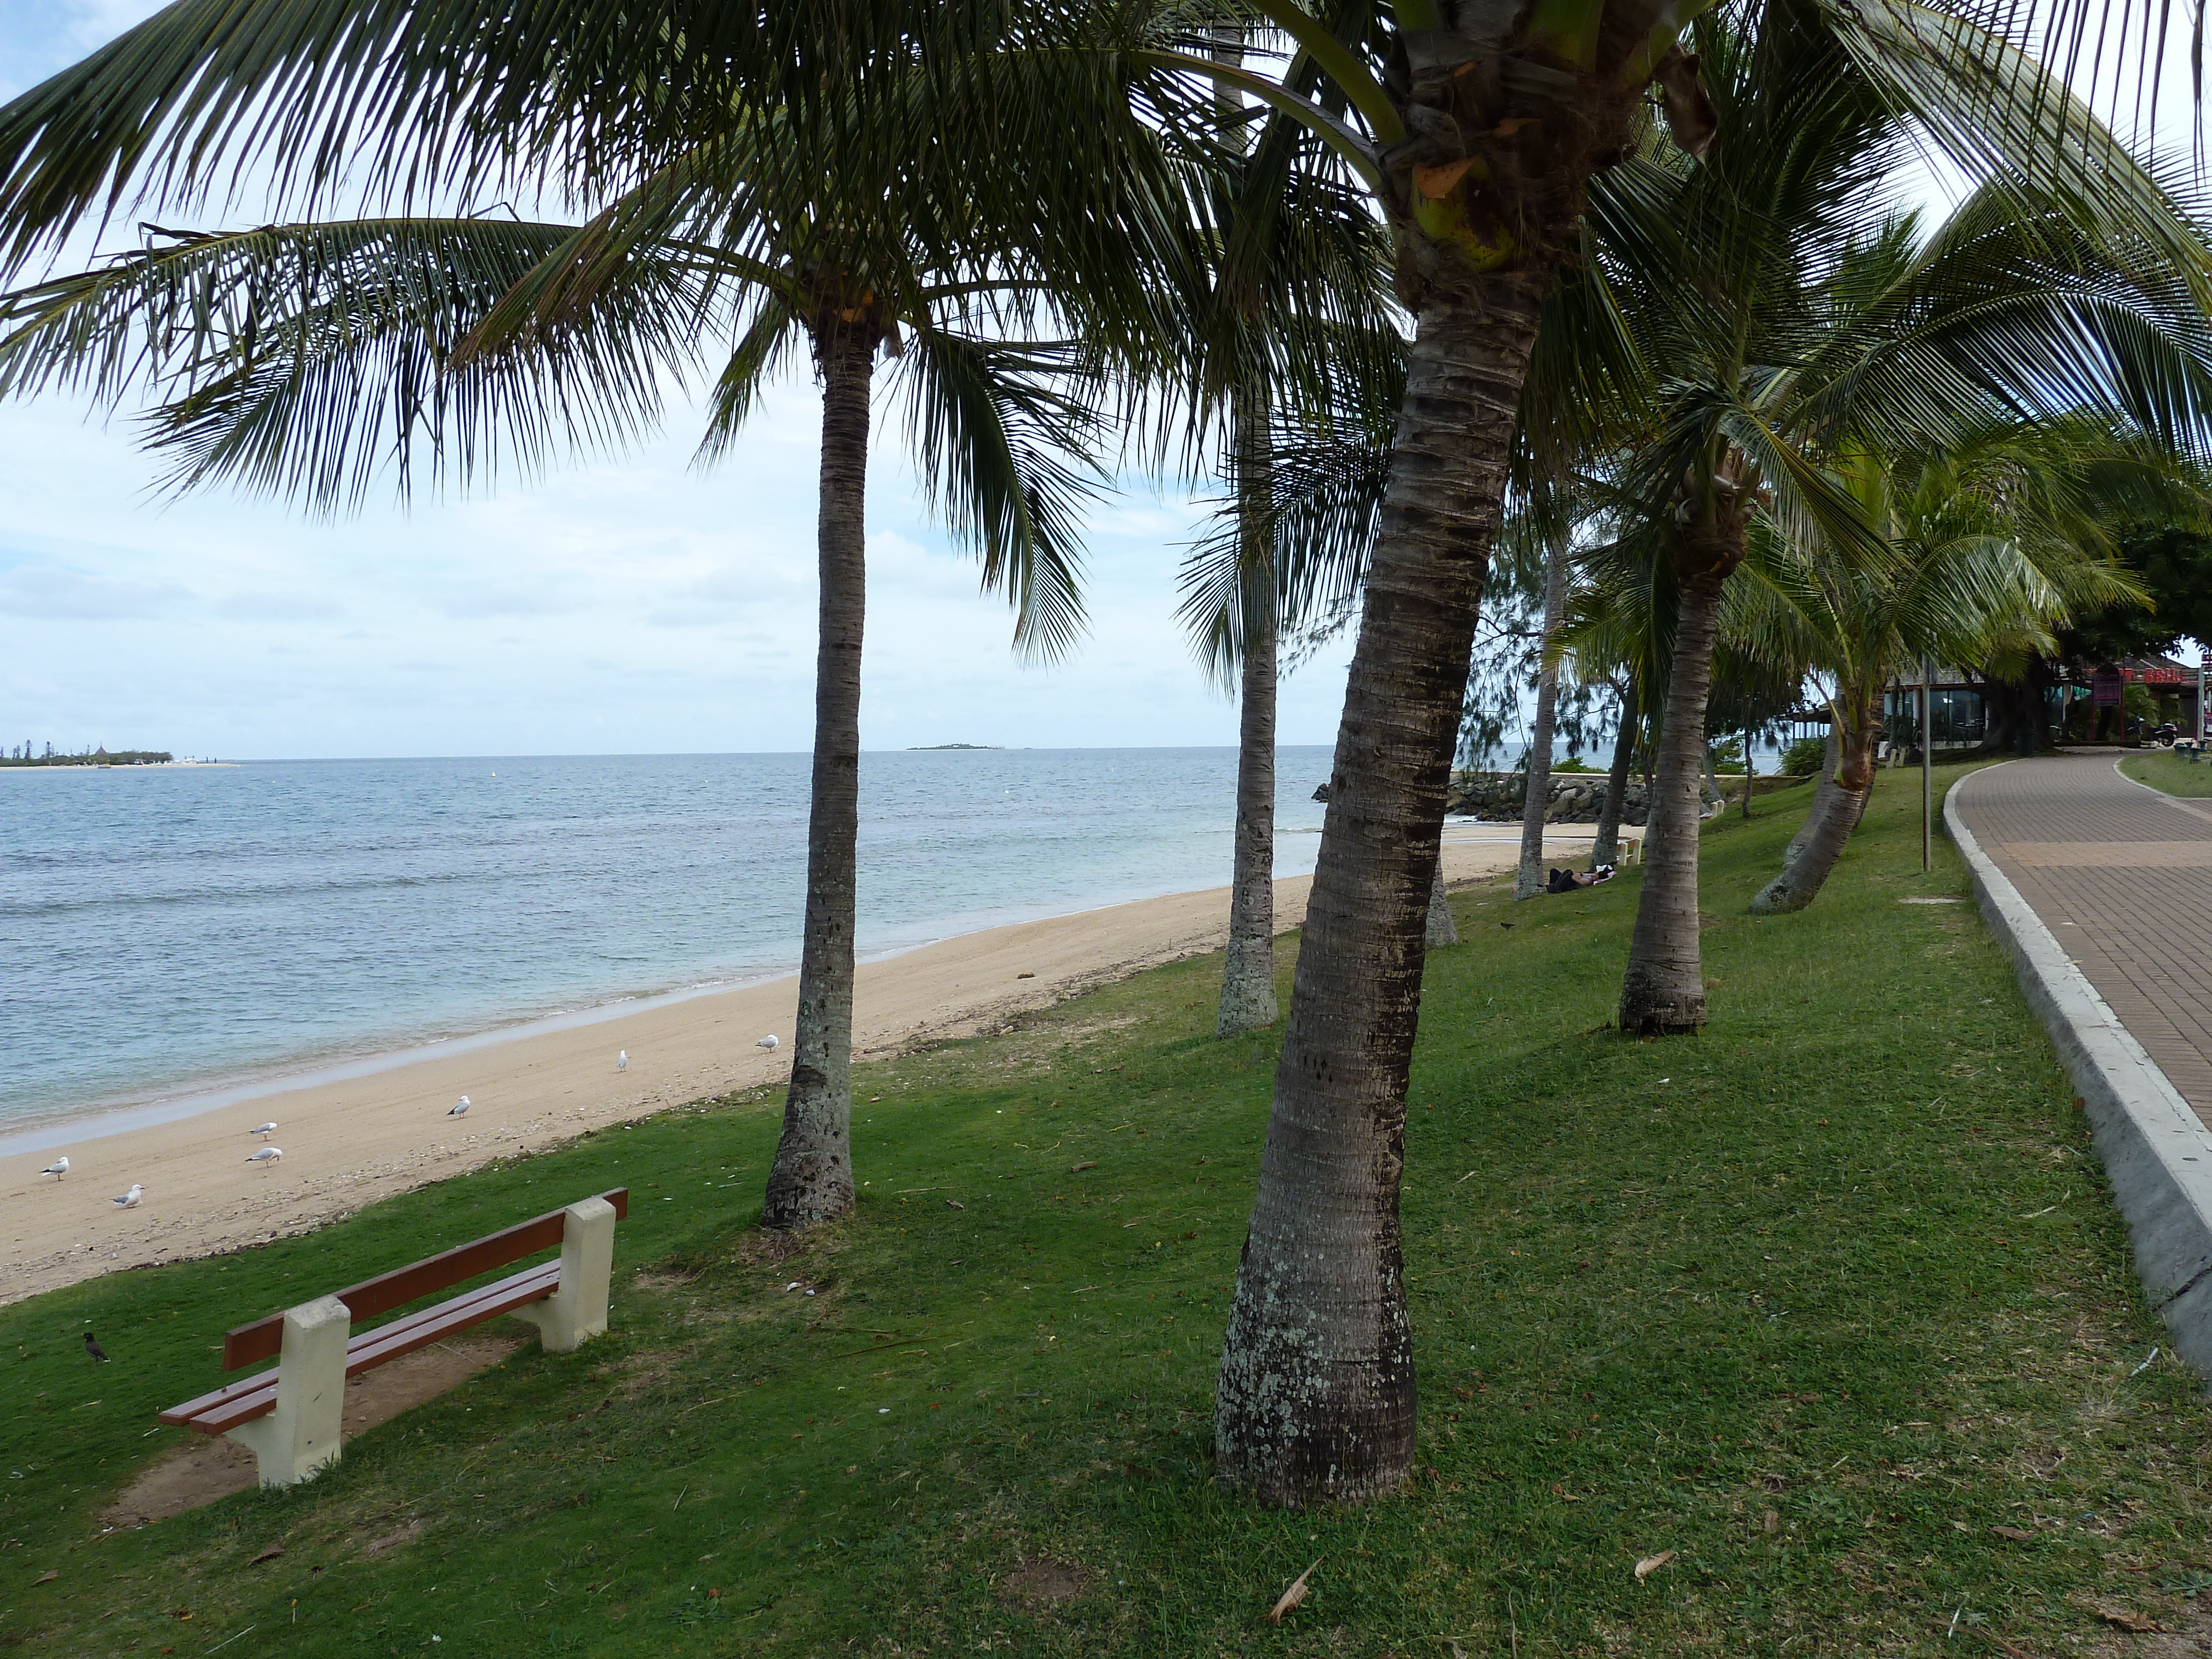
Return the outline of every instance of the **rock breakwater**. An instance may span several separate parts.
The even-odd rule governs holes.
[[[1462,773],[1454,775],[1448,799],[1448,811],[1455,815],[1470,815],[1490,820],[1520,821],[1526,796],[1527,779],[1522,773]],[[1549,823],[1596,823],[1603,808],[1610,780],[1602,774],[1553,774],[1544,818]],[[1641,780],[1632,778],[1625,788],[1621,819],[1624,823],[1640,826],[1647,823],[1649,806],[1647,793]]]

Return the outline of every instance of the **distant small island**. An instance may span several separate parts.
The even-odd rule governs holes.
[[[42,754],[33,754],[33,745],[27,741],[0,755],[0,767],[83,767],[129,766],[173,763],[174,756],[169,751],[126,750],[109,752],[103,747],[71,754],[56,752],[49,743]]]
[[[1003,749],[1004,745],[990,745],[960,743],[953,743],[932,745],[910,745],[908,752],[929,752],[955,750],[995,750]]]

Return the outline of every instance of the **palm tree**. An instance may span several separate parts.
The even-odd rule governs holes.
[[[655,374],[694,365],[694,342],[718,331],[732,342],[714,386],[706,455],[730,443],[766,380],[804,339],[823,389],[819,530],[820,617],[805,923],[785,1127],[766,1191],[765,1224],[807,1227],[851,1208],[850,1065],[866,471],[872,388],[879,352],[897,357],[916,449],[943,511],[983,556],[986,584],[1008,590],[1018,607],[1018,642],[1047,653],[1066,647],[1080,622],[1073,528],[1090,417],[1079,398],[1104,356],[1144,333],[1148,289],[1184,242],[1178,222],[1146,223],[1139,204],[1175,204],[1184,186],[1105,53],[1062,42],[968,54],[957,76],[919,64],[876,68],[947,131],[975,118],[978,103],[1033,109],[1095,105],[1098,134],[1135,163],[1116,173],[1089,155],[1042,198],[994,221],[982,214],[972,157],[924,165],[880,152],[816,116],[869,212],[787,159],[802,125],[793,109],[732,104],[711,134],[644,173],[581,226],[515,226],[481,218],[410,218],[269,227],[234,235],[170,237],[84,276],[35,285],[9,301],[0,391],[76,383],[109,400],[147,383],[161,388],[155,440],[179,453],[179,483],[229,477],[329,501],[392,459],[404,483],[416,448],[465,474],[503,447],[533,460],[564,443],[621,434],[652,412]],[[1036,337],[1054,319],[1082,329],[1089,362]]]
[[[1636,350],[1613,357],[1652,367],[1611,404],[1642,407],[1644,431],[1611,462],[1622,534],[1605,559],[1625,561],[1639,591],[1655,572],[1653,620],[1666,645],[1665,702],[1638,918],[1620,1008],[1624,1031],[1694,1031],[1706,1018],[1698,941],[1697,860],[1707,696],[1730,577],[1746,561],[1754,524],[1872,569],[1885,560],[1885,541],[1829,460],[1850,442],[1934,443],[2008,410],[2054,414],[2090,405],[2157,432],[2186,432],[2207,403],[2201,300],[2212,256],[2180,211],[2152,198],[2153,209],[2081,226],[2054,200],[2033,211],[2016,182],[1988,188],[1920,249],[1909,221],[1882,222],[1884,177],[1908,136],[1836,47],[1771,12],[1763,33],[1741,42],[1719,35],[1702,58],[1718,110],[1720,142],[1702,165],[1684,155],[1621,170],[1596,197],[1600,268]]]
[[[2148,599],[2121,562],[2110,524],[2132,515],[2203,516],[2203,506],[2155,446],[2118,440],[2109,428],[2079,420],[2027,426],[2008,422],[1946,448],[1893,456],[1864,449],[1837,458],[1836,467],[1887,544],[1889,556],[1873,567],[1772,539],[1754,562],[1731,627],[1753,651],[1825,674],[1839,756],[1833,787],[1808,814],[1803,836],[1782,873],[1751,902],[1753,914],[1787,914],[1813,902],[1864,809],[1887,688],[1915,658],[1969,662],[2051,647],[2051,632],[2083,610]]]
[[[1606,793],[1593,837],[1589,866],[1593,872],[1619,862],[1619,832],[1625,809],[1626,791],[1639,728],[1638,684],[1632,672],[1624,672],[1616,698],[1614,746],[1609,761]]]
[[[1200,542],[1184,567],[1182,617],[1209,671],[1239,691],[1240,726],[1231,918],[1217,1029],[1223,1035],[1270,1026],[1279,1018],[1273,952],[1274,758],[1279,650],[1285,626],[1295,633],[1357,583],[1344,559],[1361,556],[1372,527],[1317,522],[1306,503],[1290,509],[1291,520],[1322,542],[1277,551],[1288,524],[1274,492],[1277,444],[1328,444],[1348,426],[1367,435],[1385,429],[1403,379],[1403,344],[1388,288],[1388,246],[1358,191],[1299,125],[1278,113],[1267,118],[1249,152],[1240,139],[1250,118],[1233,86],[1216,89],[1233,158],[1223,170],[1221,199],[1212,213],[1212,282],[1196,299],[1170,395],[1186,407],[1194,442],[1218,424],[1230,495],[1218,532]],[[1240,32],[1218,28],[1214,61],[1239,66],[1245,52]]]
[[[1593,179],[1628,155],[1655,82],[1686,150],[1706,149],[1713,117],[1680,36],[1716,0],[1329,1],[1318,15],[1294,0],[1249,0],[1231,21],[1257,13],[1298,46],[1281,81],[1156,39],[1189,15],[1162,3],[1128,50],[1163,72],[1234,83],[1309,126],[1359,174],[1390,226],[1400,295],[1417,319],[1407,380],[1336,750],[1329,811],[1216,1401],[1220,1479],[1273,1502],[1364,1498],[1396,1488],[1412,1467],[1414,1392],[1397,1221],[1405,1086],[1417,1019],[1423,929],[1474,623],[1540,308],[1569,252]],[[0,257],[20,263],[148,179],[190,191],[256,142],[275,151],[283,180],[313,194],[355,161],[396,186],[420,178],[464,189],[526,164],[591,187],[677,155],[738,94],[793,115],[785,164],[843,180],[845,140],[923,163],[949,154],[968,165],[1005,137],[986,122],[937,131],[865,71],[880,59],[909,63],[920,41],[933,71],[1001,26],[998,8],[902,0],[794,0],[764,10],[668,0],[444,0],[433,9],[374,0],[180,0],[90,60],[0,109]],[[2029,60],[1954,4],[1765,0],[1840,44],[1845,65],[1970,170],[2000,156],[2030,185],[2062,184],[2092,204],[2125,196],[2141,176]],[[1014,113],[1036,123],[1024,165],[1091,154],[1083,102]],[[1303,62],[1324,76],[1313,98],[1291,91]],[[428,136],[427,172],[396,161]],[[2057,40],[2086,3],[2059,0]]]

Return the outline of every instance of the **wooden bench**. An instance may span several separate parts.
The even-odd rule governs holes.
[[[230,1331],[223,1341],[223,1368],[228,1371],[276,1357],[279,1365],[160,1413],[159,1422],[210,1435],[229,1435],[256,1452],[263,1487],[290,1485],[309,1478],[338,1459],[345,1380],[504,1314],[535,1323],[546,1352],[567,1352],[605,1330],[615,1223],[627,1215],[627,1188],[613,1190]],[[350,1326],[556,1245],[561,1256],[356,1336]]]

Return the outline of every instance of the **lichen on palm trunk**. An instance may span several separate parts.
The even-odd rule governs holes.
[[[833,318],[814,334],[823,404],[817,541],[820,580],[816,712],[804,936],[789,1084],[782,1132],[767,1184],[763,1225],[781,1229],[803,1228],[842,1215],[853,1207],[850,1067],[854,959],[860,674],[865,617],[865,504],[871,382],[880,325]]]
[[[1484,304],[1433,302],[1420,313],[1391,478],[1370,573],[1252,1218],[1241,1260],[1217,1389],[1217,1474],[1224,1483],[1278,1504],[1363,1498],[1395,1489],[1411,1472],[1415,1388],[1398,1226],[1406,1087],[1418,1017],[1425,931],[1451,757],[1490,544],[1502,500],[1516,392],[1534,336],[1540,284],[1517,277],[1488,283]]]

